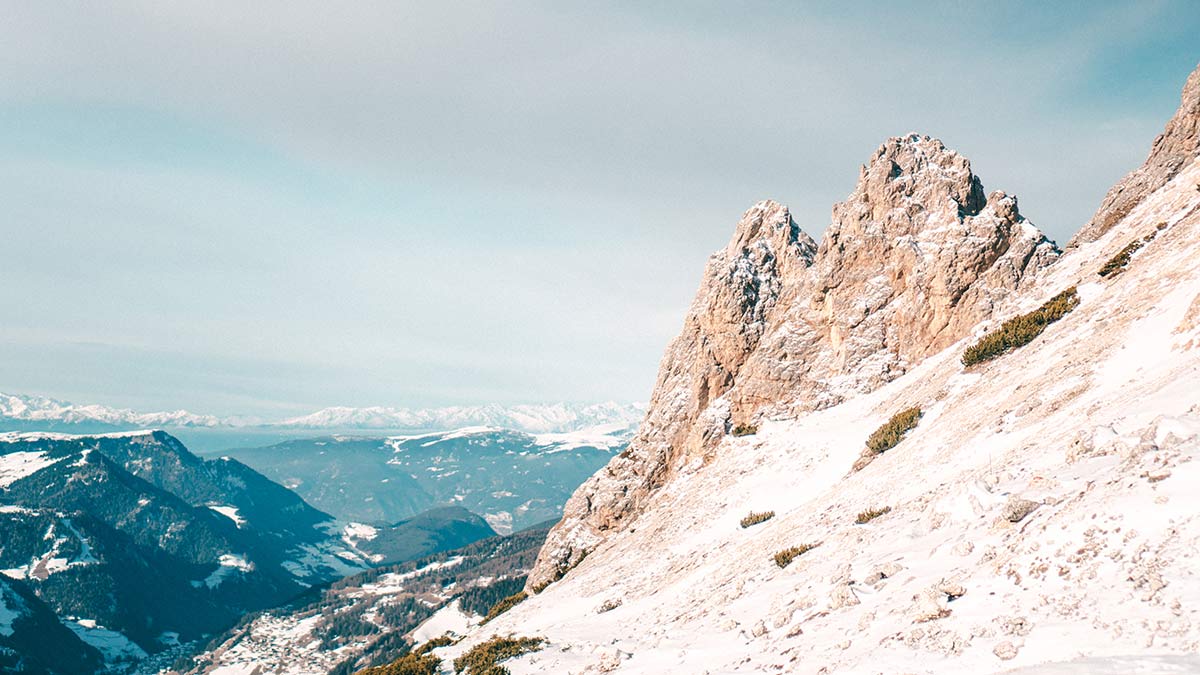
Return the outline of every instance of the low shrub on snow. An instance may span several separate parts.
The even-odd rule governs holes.
[[[491,607],[480,625],[485,624],[499,616],[513,607],[527,599],[528,595],[525,591],[521,591],[500,600]]]
[[[1099,276],[1103,277],[1116,276],[1123,272],[1128,265],[1133,254],[1155,238],[1159,232],[1167,227],[1167,223],[1161,222],[1155,229],[1140,239],[1133,240],[1102,266],[1098,272]]]
[[[731,434],[736,437],[738,437],[756,434],[758,430],[755,425],[739,424],[732,429]]]
[[[440,669],[441,661],[438,657],[429,654],[425,651],[416,651],[406,654],[386,665],[369,668],[359,671],[356,675],[437,675]]]
[[[857,515],[856,522],[858,524],[864,524],[872,520],[888,513],[891,511],[891,507],[887,506],[880,508],[870,508],[861,512]]]
[[[876,454],[880,454],[896,446],[903,438],[906,433],[916,427],[923,413],[919,407],[913,407],[897,413],[890,418],[887,422],[873,432],[866,442],[867,448]]]
[[[741,519],[740,524],[743,529],[766,521],[774,517],[775,513],[774,511],[768,511],[764,512],[750,512],[748,515]]]
[[[964,365],[969,366],[992,359],[1032,342],[1038,336],[1050,325],[1072,311],[1079,303],[1076,287],[1073,286],[1053,297],[1036,310],[1005,321],[999,328],[986,335],[964,352],[961,360]]]
[[[1098,271],[1099,276],[1104,277],[1115,276],[1123,272],[1135,252],[1144,246],[1145,242],[1139,238],[1131,242],[1104,264]]]
[[[606,600],[597,608],[596,613],[599,614],[605,613],[613,610],[619,607],[623,604],[623,600],[620,598],[611,598]]]
[[[510,671],[499,664],[499,662],[541,649],[545,641],[543,638],[511,637],[496,636],[473,647],[454,661],[455,672],[462,675],[508,675]]]
[[[781,568],[785,568],[797,557],[811,550],[820,544],[803,544],[801,545],[787,548],[777,552],[774,556],[775,563]]]
[[[853,471],[858,471],[865,467],[879,455],[899,444],[907,433],[916,427],[923,413],[920,407],[913,407],[897,413],[877,429],[868,437],[865,448],[853,466]]]
[[[413,653],[420,655],[426,654],[435,649],[453,644],[456,641],[447,634],[431,639],[416,648]]]

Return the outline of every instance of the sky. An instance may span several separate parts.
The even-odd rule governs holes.
[[[853,190],[859,167],[885,138],[913,131],[934,135],[969,158],[986,189],[1018,194],[1023,214],[1062,244],[1089,218],[1108,187],[1143,161],[1153,139],[1176,108],[1182,82],[1200,59],[1200,5],[1193,2],[968,3],[308,2],[3,2],[0,36],[0,390],[152,410],[182,408],[217,414],[287,415],[331,405],[431,405],[648,399],[663,348],[680,327],[708,254],[726,244],[742,211],[764,197],[787,203],[800,227],[819,238],[833,205]]]

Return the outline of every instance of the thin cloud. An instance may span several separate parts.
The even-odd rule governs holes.
[[[786,202],[806,231],[819,236],[833,203],[851,191],[859,165],[884,138],[914,130],[937,135],[970,158],[988,188],[1018,193],[1025,214],[1062,242],[1089,217],[1108,185],[1137,164],[1174,106],[1200,18],[1188,2],[1060,8],[1041,4],[878,6],[695,3],[669,8],[639,4],[400,4],[210,3],[200,5],[129,2],[78,6],[37,3],[10,8],[0,30],[0,199],[7,212],[7,242],[21,254],[0,273],[0,309],[17,323],[0,329],[0,339],[91,340],[149,350],[138,354],[179,364],[141,407],[156,407],[169,386],[193,394],[186,407],[220,410],[256,397],[264,402],[428,404],[502,400],[646,398],[663,345],[677,329],[708,252],[724,244],[741,210],[765,196]],[[6,388],[41,390],[74,374],[117,392],[148,384],[77,358],[58,366],[55,351],[28,343],[22,354],[45,368],[2,365]],[[1129,97],[1111,86],[1113,72],[1141,72],[1161,95]],[[218,381],[236,375],[253,381],[226,400]],[[274,357],[299,366],[282,370],[264,365]]]

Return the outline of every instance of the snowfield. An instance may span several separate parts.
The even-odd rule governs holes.
[[[229,505],[209,505],[208,508],[232,520],[239,529],[246,523],[245,518],[241,516],[237,508]]]
[[[544,650],[504,663],[514,673],[998,673],[1048,674],[1200,672],[1200,440],[1200,189],[1199,159],[1097,241],[1068,252],[997,318],[1030,310],[1067,287],[1079,284],[1082,304],[1031,344],[965,371],[959,358],[973,338],[945,350],[879,390],[795,419],[766,421],[754,436],[726,437],[709,464],[695,463],[654,494],[632,527],[610,538],[562,579],[451,647],[436,650],[447,661],[492,635],[542,636],[550,642]],[[916,429],[860,472],[850,471],[869,434],[892,415],[915,405],[925,412]],[[1095,272],[1112,255],[1162,222],[1168,225],[1116,278],[1100,279]],[[784,568],[775,565],[774,553],[797,544],[816,545]],[[738,521],[750,511],[775,510],[774,519],[743,530]],[[887,506],[891,512],[857,525],[859,512]],[[980,336],[1000,321],[976,329]]]
[[[552,446],[546,453],[554,453],[584,447],[594,447],[606,449],[611,449],[625,442],[630,423],[615,423],[590,427],[571,432],[535,434],[535,444],[539,446]]]
[[[36,451],[18,451],[0,455],[0,488],[4,488],[21,479],[54,464],[63,458],[49,459],[44,452]]]
[[[459,601],[455,600],[435,613],[410,634],[414,645],[419,645],[432,639],[445,635],[456,637],[465,635],[470,628],[478,623],[479,619],[466,613],[461,610]]]
[[[406,592],[407,588],[403,582],[434,570],[448,568],[458,565],[464,560],[460,557],[452,557],[441,562],[433,563],[409,572],[401,573],[388,573],[381,576],[375,581],[363,585],[358,593],[369,595],[387,595]]]
[[[298,557],[282,562],[281,566],[291,574],[301,579],[305,579],[330,572],[339,577],[349,576],[369,568],[369,564],[358,555],[357,549],[353,552],[327,542],[316,544],[303,544],[290,552]]]
[[[204,586],[210,589],[218,587],[227,579],[236,574],[254,571],[254,565],[248,561],[244,555],[224,554],[219,557],[217,568],[202,581],[192,581],[192,585],[196,587]]]
[[[110,664],[143,659],[147,657],[147,653],[143,649],[119,632],[107,629],[97,624],[95,620],[85,619],[81,619],[73,621],[63,621],[64,625],[86,643],[100,651],[106,662]]]
[[[496,513],[484,513],[483,517],[490,527],[496,532],[503,535],[511,534],[513,530],[513,517],[511,513],[507,512],[498,512]]]

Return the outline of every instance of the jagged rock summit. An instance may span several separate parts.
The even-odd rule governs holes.
[[[1095,215],[1070,242],[1069,247],[1096,240],[1127,215],[1148,196],[1166,184],[1200,155],[1200,65],[1188,77],[1182,92],[1180,105],[1175,114],[1168,122],[1162,134],[1155,138],[1149,155],[1143,165],[1126,176],[1109,190]]]
[[[601,540],[604,534],[624,526],[654,489],[666,482],[683,448],[703,445],[714,440],[695,424],[698,415],[709,409],[712,402],[730,389],[747,356],[756,349],[781,299],[795,292],[789,287],[803,279],[803,273],[812,263],[817,244],[797,227],[787,208],[768,199],[751,207],[740,219],[729,245],[709,258],[699,290],[685,318],[683,332],[668,345],[645,418],[630,446],[577,490],[564,508],[568,514],[554,530],[555,546],[545,548],[528,585],[536,589],[558,578]],[[710,425],[723,434],[723,423]]]
[[[962,339],[1033,272],[1053,262],[1059,253],[1054,244],[1019,214],[1016,198],[999,191],[987,196],[969,161],[932,137],[911,134],[886,140],[862,169],[855,192],[833,208],[832,222],[819,246],[796,225],[786,207],[772,201],[759,202],[743,215],[728,246],[711,257],[682,331],[666,350],[646,417],[629,449],[582,485],[565,507],[563,520],[551,533],[528,584],[534,591],[559,578],[605,538],[633,522],[651,496],[687,464],[709,461],[718,442],[735,427],[752,428],[765,417],[828,407],[893,380],[926,357]]]
[[[764,411],[790,414],[836,404],[851,395],[872,390],[907,371],[913,364],[961,339],[1019,285],[1027,273],[1051,263],[1059,254],[1055,245],[1020,215],[1016,198],[998,191],[987,197],[968,160],[929,136],[909,135],[886,141],[860,171],[859,184],[847,200],[833,207],[833,218],[798,295],[790,299],[730,395],[734,422],[752,423]]]

